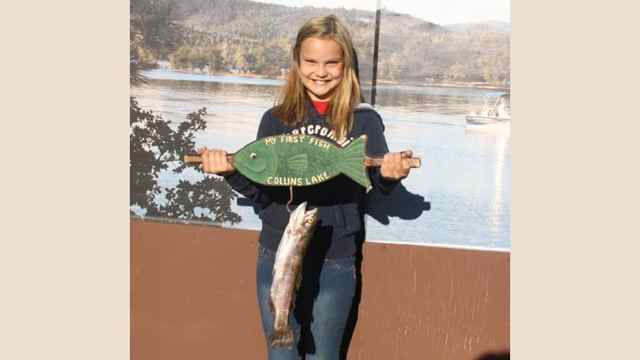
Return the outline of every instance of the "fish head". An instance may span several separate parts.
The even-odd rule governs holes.
[[[305,232],[309,233],[313,232],[314,229],[318,221],[319,217],[318,212],[318,208],[316,208],[305,212],[304,217],[303,225],[305,229]]]
[[[307,202],[302,202],[304,203],[299,204],[295,209],[290,215],[289,225],[293,231],[298,231],[302,234],[311,234],[314,230],[319,218],[318,213],[318,208],[313,209],[306,211]]]
[[[291,212],[288,225],[295,229],[300,229],[304,226],[307,202],[302,202]]]
[[[244,175],[257,183],[266,184],[267,177],[274,175],[277,169],[277,155],[272,145],[268,145],[262,138],[249,144],[234,154],[234,167]]]

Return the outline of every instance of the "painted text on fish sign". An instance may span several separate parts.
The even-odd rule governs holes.
[[[330,148],[330,144],[326,142],[322,141],[319,141],[318,139],[311,137],[310,136],[309,144],[315,145],[319,147],[324,149],[328,149]]]
[[[305,137],[305,135],[282,135],[278,138],[280,139],[280,143],[298,143],[303,141]]]

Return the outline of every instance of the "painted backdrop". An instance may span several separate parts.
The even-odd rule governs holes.
[[[367,240],[500,249],[510,249],[511,150],[510,127],[488,130],[467,127],[465,116],[491,104],[501,95],[510,92],[510,23],[503,21],[469,21],[458,23],[440,23],[434,13],[433,19],[416,11],[414,16],[381,7],[380,12],[377,73],[373,84],[376,19],[376,1],[360,2],[360,9],[338,8],[331,1],[314,1],[315,7],[305,6],[303,1],[189,0],[132,0],[130,31],[131,82],[130,209],[132,216],[177,221],[216,223],[226,227],[260,229],[260,222],[251,205],[232,191],[221,178],[205,175],[197,168],[183,166],[180,157],[200,146],[218,147],[234,151],[253,140],[261,114],[271,107],[288,68],[288,54],[298,28],[310,17],[333,13],[345,21],[353,35],[359,58],[360,75],[368,102],[373,102],[383,118],[390,149],[396,151],[411,149],[422,158],[422,169],[414,170],[390,198],[370,193],[367,221]],[[403,1],[387,4],[398,7]]]

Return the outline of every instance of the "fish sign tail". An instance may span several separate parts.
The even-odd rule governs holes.
[[[286,327],[282,329],[274,329],[274,331],[270,338],[271,346],[276,347],[286,347],[291,348],[293,344],[294,336],[293,331],[290,327]]]
[[[364,162],[365,157],[366,143],[367,139],[366,135],[362,135],[350,143],[347,147],[340,151],[339,166],[339,171],[367,189],[371,188],[371,185]]]

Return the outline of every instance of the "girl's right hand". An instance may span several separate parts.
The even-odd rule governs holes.
[[[202,168],[205,173],[210,173],[220,175],[229,175],[235,171],[234,167],[229,163],[227,159],[227,155],[226,151],[219,149],[213,149],[203,148],[198,150],[198,154],[200,154],[202,161]]]

